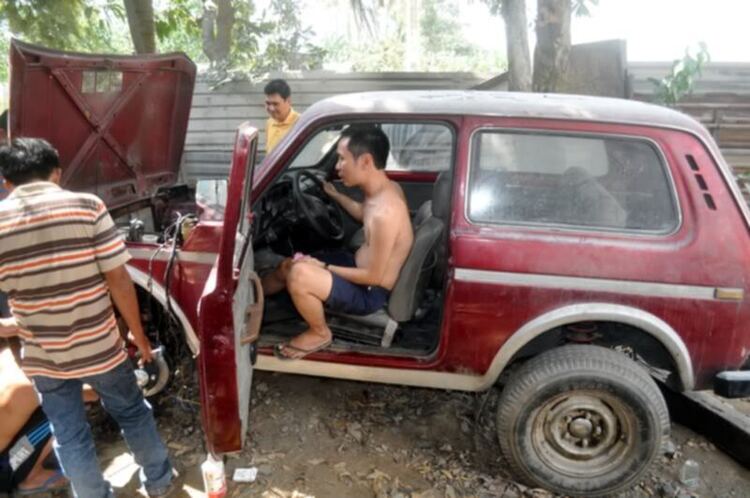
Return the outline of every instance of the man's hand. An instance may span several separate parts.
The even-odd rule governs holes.
[[[140,357],[139,366],[145,363],[149,363],[153,360],[153,356],[150,341],[144,336],[142,341],[136,341],[135,343],[140,353]]]
[[[135,344],[139,352],[140,356],[139,365],[150,362],[153,358],[151,344],[147,337],[143,334],[140,335],[140,337],[136,335],[131,332],[129,332],[127,336],[129,342]]]
[[[104,275],[106,281],[113,301],[130,331],[131,340],[136,346],[140,353],[142,362],[146,363],[152,360],[151,345],[143,330],[137,298],[134,286],[127,270],[123,264],[115,269],[105,272]]]
[[[301,258],[293,262],[295,263],[302,262],[315,265],[321,267],[321,268],[325,268],[326,264],[323,262],[311,256],[306,255]]]
[[[5,338],[9,338],[17,336],[19,328],[15,319],[16,318],[0,318],[0,337]]]
[[[335,199],[335,198],[338,193],[337,189],[335,187],[331,182],[325,181],[323,183],[323,189],[326,194],[330,197]]]
[[[354,200],[345,194],[338,192],[335,186],[331,182],[323,181],[323,189],[326,194],[337,203],[351,216],[357,221],[361,222],[363,218],[363,208],[361,203]]]

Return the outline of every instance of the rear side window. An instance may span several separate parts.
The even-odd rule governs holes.
[[[504,223],[550,225],[597,229],[665,233],[673,231],[680,223],[672,186],[663,160],[653,144],[638,139],[491,131],[476,132],[473,139],[468,205],[468,215],[471,221],[481,223]]]

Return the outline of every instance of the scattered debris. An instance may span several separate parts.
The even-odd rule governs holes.
[[[530,488],[512,480],[501,457],[495,429],[496,393],[477,395],[465,393],[369,384],[256,372],[246,448],[226,459],[227,473],[234,478],[229,483],[229,498],[291,498],[341,496],[352,498],[550,498],[556,496],[544,490]],[[750,473],[737,465],[731,473],[717,471],[715,460],[725,466],[734,464],[710,443],[679,426],[666,444],[653,469],[631,490],[616,498],[686,498],[690,496],[743,496],[750,485]],[[168,391],[152,400],[161,433],[174,459],[184,469],[198,469],[206,454],[197,406],[198,391],[193,369],[182,367]],[[105,445],[110,441],[121,441],[117,427],[99,407],[90,410],[97,442]],[[679,481],[680,469],[688,458],[699,462],[702,468],[700,488],[690,490]],[[194,470],[196,477],[192,487],[202,490],[200,475]],[[254,469],[255,476],[243,474]],[[122,496],[137,496],[123,491]]]
[[[255,482],[255,481],[260,470],[256,467],[251,467],[249,468],[237,468],[234,470],[233,479],[234,482],[249,483]]]

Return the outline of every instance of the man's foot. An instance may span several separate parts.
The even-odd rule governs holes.
[[[163,498],[177,496],[182,487],[184,476],[183,472],[180,472],[173,468],[172,473],[172,479],[170,483],[166,488],[155,490],[147,490],[147,494],[149,498]]]
[[[50,492],[63,489],[68,487],[68,479],[58,470],[56,471],[44,471],[43,476],[41,473],[31,480],[27,478],[23,483],[19,484],[15,492],[16,496],[27,496]]]
[[[274,355],[281,360],[290,360],[301,359],[311,354],[323,350],[332,344],[332,336],[330,332],[323,336],[308,331],[296,337],[291,341],[274,345]]]

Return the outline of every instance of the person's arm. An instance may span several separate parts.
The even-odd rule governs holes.
[[[144,362],[148,362],[152,361],[151,345],[143,330],[135,288],[129,274],[123,264],[111,270],[103,273],[110,291],[112,300],[128,327],[134,340],[133,341],[138,349]]]
[[[140,316],[140,312],[134,286],[125,265],[129,261],[130,256],[104,203],[99,199],[94,197],[97,207],[97,217],[93,227],[92,240],[98,267],[108,286],[112,301],[130,330],[133,338],[132,342],[136,345],[144,362],[150,362],[152,357],[150,344],[143,331]]]
[[[343,194],[337,191],[331,182],[324,182],[324,191],[346,211],[352,218],[361,223],[363,219],[363,208],[362,203],[358,202]]]
[[[327,270],[355,284],[368,286],[373,285],[377,286],[381,285],[387,269],[387,264],[395,245],[398,226],[389,222],[388,211],[373,218],[371,229],[370,258],[368,266],[364,268],[328,265]],[[321,266],[325,266],[321,261]]]
[[[0,337],[5,338],[9,338],[14,337],[18,335],[18,328],[16,320],[13,316],[8,318],[0,318]]]

